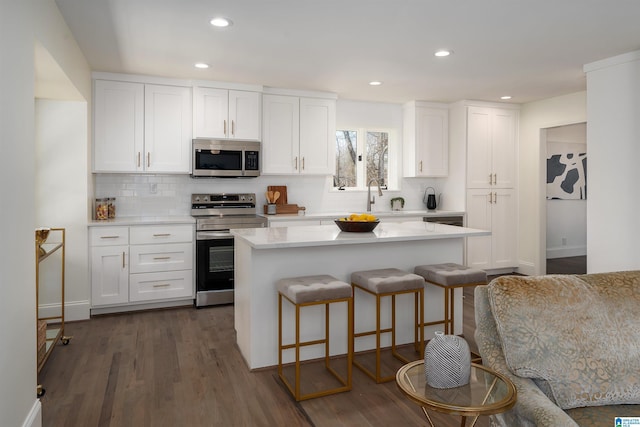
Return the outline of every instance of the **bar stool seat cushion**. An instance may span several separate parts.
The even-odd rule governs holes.
[[[351,276],[351,282],[364,288],[375,294],[379,294],[413,290],[419,289],[424,286],[424,278],[418,275],[394,268],[381,269],[353,272]]]
[[[482,270],[469,267],[454,263],[444,263],[440,264],[415,266],[414,273],[423,277],[426,281],[437,284],[444,287],[453,287],[466,284],[479,283],[486,283],[487,277],[486,272]]]
[[[350,285],[335,278],[329,275],[316,275],[308,276],[285,278],[277,281],[276,286],[278,291],[285,296],[295,304],[299,304],[306,303],[347,298],[352,297],[352,289]]]

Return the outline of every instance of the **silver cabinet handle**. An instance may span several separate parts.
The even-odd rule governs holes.
[[[167,287],[171,286],[171,285],[167,283],[165,284],[154,284],[153,287],[156,288]]]
[[[235,135],[235,122],[233,119],[231,122],[231,134],[234,135]]]
[[[492,185],[493,182],[492,181],[493,174],[490,173],[489,176],[489,185]]]
[[[489,194],[489,203],[492,204],[493,202],[493,194],[491,191]]]
[[[301,170],[304,170],[305,168],[305,159],[306,158],[302,157],[302,166]]]
[[[227,133],[227,124],[226,120],[223,120],[223,134],[226,135]]]
[[[123,250],[122,255],[122,267],[124,270],[125,266],[125,253]]]
[[[171,236],[171,233],[157,233],[152,235],[154,236],[152,237],[166,237]]]
[[[151,167],[150,166],[150,152],[148,152],[147,155],[147,168]]]
[[[172,258],[168,256],[164,257],[156,257],[152,258],[155,260],[168,260]]]
[[[111,235],[107,236],[101,236],[100,239],[116,239],[120,237],[119,235]]]
[[[139,168],[141,165],[141,152],[138,152],[137,155],[137,167]]]
[[[294,170],[298,170],[298,158],[296,155],[295,159],[295,163]]]
[[[494,176],[493,183],[495,185],[497,185],[497,173],[494,173],[493,176]]]
[[[423,170],[423,163],[422,159],[419,163],[419,172],[422,172]]]

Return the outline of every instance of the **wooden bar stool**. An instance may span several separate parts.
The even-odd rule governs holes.
[[[279,350],[278,367],[278,374],[297,402],[303,400],[351,390],[352,386],[353,330],[353,292],[350,285],[328,275],[316,275],[281,279],[275,284],[279,294],[278,305],[278,346]],[[324,344],[324,363],[327,370],[340,382],[341,386],[333,388],[302,394],[300,388],[301,373],[300,368],[300,347]],[[346,302],[348,307],[348,331],[347,372],[346,379],[339,375],[330,365],[329,337],[330,323],[330,303]],[[325,329],[324,338],[305,342],[300,342],[300,318],[301,308],[315,305],[325,305]],[[295,306],[295,343],[283,345],[282,332],[282,305],[283,297]],[[295,375],[293,387],[283,373],[283,350],[295,349]]]
[[[444,263],[442,264],[422,265],[414,267],[414,273],[421,276],[425,279],[425,283],[437,286],[444,290],[444,320],[424,323],[424,326],[443,324],[445,334],[454,333],[454,292],[456,288],[461,288],[471,286],[484,285],[487,281],[487,276],[485,271],[478,269],[468,267],[454,263]]]
[[[353,333],[353,339],[376,334],[376,372],[372,372],[353,358],[353,364],[378,383],[395,380],[395,371],[391,376],[382,377],[381,372],[381,345],[380,338],[382,333],[391,333],[391,351],[393,356],[404,363],[409,363],[408,359],[399,354],[396,350],[396,295],[414,293],[414,345],[416,350],[422,357],[424,349],[424,338],[422,325],[424,321],[424,280],[421,276],[393,268],[353,272],[351,276],[351,281],[354,288],[354,299],[356,288],[375,297],[376,301],[376,329],[370,331]],[[381,298],[391,296],[391,328],[381,329]]]

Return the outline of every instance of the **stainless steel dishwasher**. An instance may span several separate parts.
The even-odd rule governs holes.
[[[427,216],[423,217],[423,222],[429,222],[449,225],[458,226],[462,227],[464,223],[464,217],[461,215],[452,215],[450,216]]]

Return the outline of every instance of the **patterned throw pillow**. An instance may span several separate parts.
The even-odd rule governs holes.
[[[640,404],[640,271],[577,276],[553,275],[532,277],[504,276],[493,280],[489,286],[489,299],[508,366],[517,375],[547,382],[548,392],[562,409],[579,407],[621,404]]]

